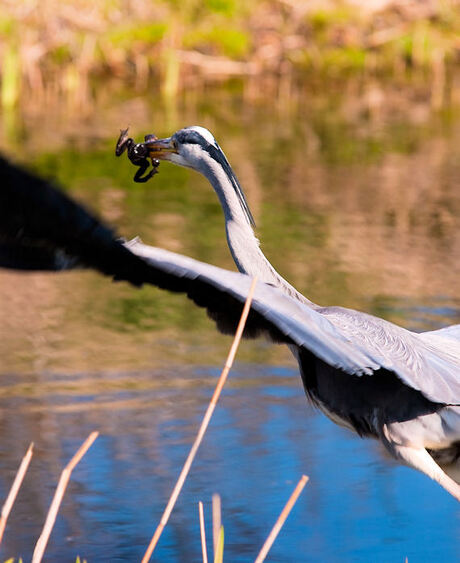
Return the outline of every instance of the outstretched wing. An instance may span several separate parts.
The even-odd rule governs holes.
[[[394,372],[408,385],[422,392],[426,397],[435,402],[454,404],[460,403],[460,355],[449,350],[445,351],[434,342],[428,342],[418,335],[381,319],[363,313],[336,307],[312,308],[291,298],[276,288],[261,282],[256,289],[248,322],[247,337],[264,333],[275,340],[293,343],[308,350],[327,363],[347,373],[357,375],[370,374],[382,368]],[[222,331],[234,330],[244,301],[249,290],[250,280],[246,275],[228,271],[199,261],[158,248],[151,247],[136,240],[126,244],[130,250],[147,261],[156,273],[156,280],[146,280],[163,288],[186,293],[195,303],[206,308]]]
[[[77,267],[90,267],[108,275],[131,282],[135,285],[141,285],[147,274],[148,269],[143,261],[129,251],[116,239],[112,230],[84,208],[45,180],[12,163],[0,156],[0,267],[23,270],[59,270]]]
[[[420,334],[425,339],[440,339],[438,338],[446,339],[446,342],[450,342],[457,343],[458,347],[460,347],[460,324],[457,324],[432,331],[428,331]]]
[[[184,292],[200,306],[206,307],[222,331],[227,332],[235,329],[250,283],[247,276],[208,265],[183,256],[144,245],[137,241],[124,245],[114,238],[112,230],[49,183],[0,158],[0,267],[26,269],[59,270],[85,266],[137,285],[148,283],[173,291]],[[247,325],[246,337],[265,333],[273,340],[296,344],[307,349],[325,362],[351,375],[371,374],[381,368],[393,371],[408,385],[420,391],[432,401],[451,404],[460,404],[460,352],[458,327],[417,335],[373,316],[341,308],[315,308],[296,301],[272,286],[260,282],[257,288]]]
[[[423,334],[414,333],[387,321],[358,311],[336,307],[327,307],[320,310],[325,316],[360,349],[367,352],[380,366],[398,375],[406,384],[420,391],[432,401],[456,405],[460,403],[460,347],[458,342],[439,336],[430,338]]]

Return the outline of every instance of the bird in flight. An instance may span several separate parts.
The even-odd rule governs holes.
[[[275,342],[287,344],[297,360],[306,393],[313,403],[334,421],[355,431],[360,435],[379,439],[395,458],[429,476],[460,502],[460,486],[457,475],[460,453],[460,325],[418,334],[371,315],[344,308],[319,306],[301,294],[278,273],[263,254],[254,233],[254,222],[241,186],[227,159],[211,133],[202,127],[195,126],[180,130],[166,140],[152,137],[130,149],[143,159],[150,158],[155,168],[164,160],[199,171],[210,181],[222,205],[229,248],[239,271],[233,272],[165,250],[146,245],[138,239],[123,244],[107,226],[47,182],[0,158],[0,171],[3,187],[0,191],[0,267],[27,269],[61,270],[88,267],[137,286],[147,283],[172,291],[184,293],[198,305],[205,308],[220,330],[226,334],[235,330],[253,275],[259,278],[245,330],[246,337],[265,336]]]
[[[307,396],[332,420],[355,431],[360,435],[378,438],[394,457],[434,479],[460,501],[460,484],[443,469],[455,476],[459,469],[460,445],[460,325],[418,334],[371,315],[346,308],[319,306],[301,294],[275,270],[263,253],[254,232],[254,221],[242,188],[224,153],[210,131],[200,126],[183,128],[164,140],[149,135],[144,142],[134,146],[146,157],[150,158],[155,169],[162,160],[196,170],[205,176],[214,188],[223,209],[228,246],[239,271],[249,276],[256,276],[261,281],[252,305],[254,314],[249,332],[254,335],[264,332],[271,340],[286,342],[297,360]],[[163,269],[197,284],[211,285],[226,295],[238,296],[242,302],[249,282],[236,274],[158,249],[154,250],[138,242],[130,247],[132,251]],[[193,297],[198,303],[207,307],[222,331],[235,324],[234,304],[225,300],[219,305],[206,296],[204,287],[202,298]]]

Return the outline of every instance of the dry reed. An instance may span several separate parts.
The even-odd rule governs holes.
[[[207,550],[206,539],[203,508],[203,504],[200,500],[198,504],[199,508],[199,515],[200,531],[202,551],[203,563],[208,563]]]
[[[58,511],[68,483],[72,472],[75,467],[86,453],[100,433],[93,431],[83,443],[62,472],[55,494],[53,499],[41,534],[36,544],[33,555],[32,563],[40,563],[44,554],[46,547],[48,541],[55,522]]]
[[[291,510],[298,498],[309,478],[305,475],[303,475],[297,485],[286,504],[276,522],[260,551],[254,563],[262,563],[264,560],[277,536],[288,516]]]
[[[214,558],[216,557],[220,531],[222,525],[221,508],[221,498],[219,494],[215,493],[212,497],[212,520],[213,524],[212,528],[213,534],[213,548]]]
[[[189,453],[163,514],[146,551],[142,559],[142,563],[147,563],[150,559],[180,493],[191,466],[205,433],[232,365],[242,336],[258,278],[254,278],[250,287],[249,291],[241,316],[233,342],[223,369],[220,376],[213,395],[202,421],[196,438]]]
[[[31,460],[33,453],[33,442],[32,442],[22,460],[7,498],[2,508],[0,520],[0,545],[2,540],[8,517],[12,508]]]
[[[214,559],[214,563],[223,563],[224,545],[224,528],[225,527],[221,526],[219,532],[217,544],[216,551]]]

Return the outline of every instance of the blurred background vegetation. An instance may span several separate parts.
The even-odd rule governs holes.
[[[159,176],[146,184],[134,184],[132,164],[113,155],[119,129],[128,126],[137,141],[147,132],[165,136],[186,125],[202,124],[214,132],[241,181],[256,221],[263,250],[282,275],[318,304],[338,304],[370,312],[418,331],[460,322],[460,3],[455,0],[0,0],[0,151],[56,182],[128,238],[139,234],[145,242],[231,269],[235,267],[225,241],[222,210],[207,181],[191,171],[161,163]],[[0,490],[6,490],[31,439],[38,445],[35,464],[15,507],[2,549],[30,561],[32,546],[39,533],[61,467],[91,430],[98,427],[102,435],[88,460],[88,473],[69,492],[76,499],[61,510],[62,519],[46,554],[51,561],[74,560],[77,552],[92,560],[134,560],[151,533],[152,510],[159,514],[171,489],[170,478],[182,461],[230,343],[198,308],[184,298],[148,286],[138,291],[86,271],[58,275],[0,272]],[[453,561],[458,553],[458,530],[441,523],[455,520],[457,507],[440,501],[438,486],[412,472],[402,480],[374,459],[368,444],[351,443],[338,427],[307,411],[294,361],[287,348],[256,340],[242,345],[209,442],[194,474],[157,559],[171,561],[198,559],[201,553],[196,525],[196,500],[221,490],[226,514],[226,537],[238,539],[225,546],[229,561],[248,560],[289,494],[281,487],[307,468],[312,480],[296,533],[278,539],[273,552],[278,561],[292,560],[294,545],[313,560],[421,560]]]
[[[256,220],[265,253],[286,277],[317,303],[336,303],[372,312],[413,328],[426,329],[458,321],[458,259],[460,248],[460,72],[460,0],[401,0],[123,0],[0,0],[0,150],[57,182],[128,238],[139,234],[147,242],[233,269],[234,265],[226,247],[220,206],[206,181],[184,169],[163,164],[155,181],[144,185],[132,183],[133,168],[125,159],[115,160],[113,147],[121,127],[129,125],[136,140],[146,132],[166,136],[182,126],[199,123],[214,131],[241,180]],[[4,367],[14,372],[56,367],[65,371],[103,369],[109,366],[144,369],[166,356],[157,348],[174,342],[174,356],[188,362],[204,362],[203,345],[207,350],[209,363],[220,360],[227,346],[203,313],[187,302],[149,288],[133,294],[128,287],[84,274],[70,274],[64,287],[59,278],[25,277],[10,273],[0,278],[0,350]],[[254,343],[246,358],[289,362],[281,349]]]
[[[251,98],[273,94],[287,99],[307,82],[312,87],[328,83],[339,87],[350,75],[365,80],[391,80],[397,83],[417,85],[418,95],[427,96],[435,110],[449,103],[453,90],[454,70],[460,59],[460,2],[455,0],[267,0],[103,0],[96,2],[90,0],[2,0],[0,15],[0,49],[1,105],[4,109],[20,105],[40,107],[64,100],[79,108],[89,110],[91,101],[102,86],[133,88],[138,92],[160,92],[170,101],[186,90],[199,90],[211,83],[239,84]],[[370,104],[379,104],[379,92],[376,88],[369,93]]]

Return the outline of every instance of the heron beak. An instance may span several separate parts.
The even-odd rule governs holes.
[[[170,137],[163,139],[156,139],[151,141],[147,141],[143,144],[148,151],[148,156],[153,159],[164,160],[169,160],[172,153],[177,154],[177,150],[174,146]]]

